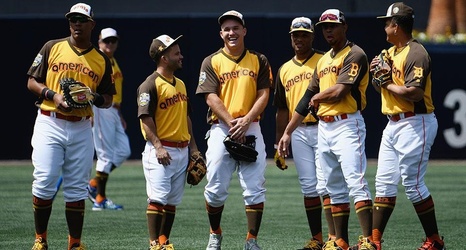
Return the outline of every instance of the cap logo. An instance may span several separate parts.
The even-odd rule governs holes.
[[[158,48],[159,51],[163,51],[164,50],[164,46],[160,45]]]
[[[399,7],[396,7],[393,9],[393,13],[396,14],[399,12]]]

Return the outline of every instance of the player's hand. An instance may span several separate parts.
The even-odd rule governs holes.
[[[282,157],[288,157],[289,153],[290,155],[289,148],[290,140],[291,140],[290,136],[284,133],[280,140],[278,144],[277,145],[277,151],[279,156]]]
[[[167,150],[163,147],[161,147],[156,149],[156,157],[158,161],[158,163],[163,165],[164,166],[170,165],[170,160],[172,160],[171,156],[170,155]]]
[[[233,125],[232,126],[229,131],[230,137],[234,140],[238,142],[243,143],[245,142],[245,139],[246,133],[250,125],[250,121],[248,118],[244,117],[240,117],[229,121]]]
[[[53,98],[53,100],[57,109],[58,109],[65,112],[71,112],[72,110],[72,108],[67,104],[63,95],[58,93],[56,93]]]
[[[380,58],[377,56],[375,56],[371,62],[370,65],[370,73],[372,73],[373,74],[377,65],[380,63]]]

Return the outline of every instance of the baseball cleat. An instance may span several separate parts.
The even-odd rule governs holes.
[[[161,248],[159,244],[155,240],[151,242],[150,245],[150,246],[148,250],[161,250]]]
[[[252,238],[251,238],[247,240],[244,246],[243,250],[261,250],[261,249],[257,243],[256,239]]]
[[[335,241],[336,240],[329,240],[331,241],[327,241],[324,245],[322,249],[325,250],[344,250],[344,249],[337,245]]]
[[[100,203],[94,202],[94,204],[92,208],[93,211],[112,210],[123,210],[123,206],[122,205],[114,204],[110,199],[106,199]]]
[[[175,250],[173,244],[165,244],[167,245],[162,245],[160,249],[161,250]]]
[[[443,236],[441,240],[442,241],[429,241],[429,239],[425,239],[422,246],[417,250],[446,250],[445,243],[444,245]]]
[[[88,188],[88,198],[94,203],[96,202],[97,190],[97,188],[95,187],[90,186],[92,185],[88,185],[87,190]]]
[[[360,236],[359,237],[358,244],[353,246],[348,249],[351,250],[378,250],[382,249],[379,247],[379,249],[375,243],[368,240],[368,238],[362,236],[362,235]],[[379,245],[380,247],[380,244]]]
[[[217,234],[211,233],[209,237],[209,241],[206,250],[221,250],[221,244],[223,236],[221,234]]]
[[[48,250],[48,247],[47,242],[40,237],[36,239],[35,238],[34,246],[33,244],[32,250]]]
[[[311,238],[302,249],[298,249],[301,250],[322,250],[323,246],[323,244],[321,242],[314,238]]]
[[[72,250],[86,250],[86,247],[81,243],[79,244],[74,244],[71,249]]]

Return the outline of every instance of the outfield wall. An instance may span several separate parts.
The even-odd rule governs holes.
[[[187,85],[194,112],[192,116],[195,132],[195,137],[200,148],[204,151],[206,144],[203,138],[208,127],[205,121],[207,107],[203,99],[194,95],[198,78],[199,68],[203,58],[222,46],[216,18],[186,16],[174,18],[116,18],[98,19],[93,36],[95,45],[100,29],[110,26],[118,30],[121,40],[116,56],[125,77],[122,110],[128,125],[127,131],[132,148],[131,159],[139,159],[144,145],[139,128],[137,116],[136,93],[137,87],[156,67],[147,54],[151,40],[161,34],[167,34],[173,37],[181,34],[184,36],[180,43],[183,56],[183,69],[177,72],[177,76],[184,80]],[[37,110],[34,105],[35,97],[26,88],[27,78],[26,73],[36,54],[47,40],[68,36],[69,32],[67,19],[0,19],[0,24],[4,31],[5,37],[0,42],[4,51],[3,84],[3,95],[9,108],[4,107],[1,133],[1,137],[4,150],[0,151],[0,160],[15,159],[29,159],[32,151],[30,140]],[[428,45],[427,49],[430,53],[433,60],[433,97],[439,124],[439,130],[430,158],[443,159],[466,159],[466,80],[460,76],[465,64],[466,46],[450,46]],[[246,38],[246,46],[265,54],[268,58],[275,74],[279,66],[293,55],[288,32],[290,22],[293,16],[269,17],[259,16],[246,18],[248,32]],[[348,16],[349,29],[348,38],[362,47],[370,60],[382,49],[387,47],[383,25],[373,17]],[[367,128],[366,151],[368,158],[376,158],[382,130],[388,120],[380,112],[380,97],[370,85],[367,91],[368,106],[364,112]],[[275,110],[271,105],[271,98],[263,121],[261,122],[269,156],[273,156],[273,145],[275,138]],[[316,32],[315,48],[325,51],[329,48],[321,36],[321,32],[317,27]],[[317,16],[310,16],[315,20]]]

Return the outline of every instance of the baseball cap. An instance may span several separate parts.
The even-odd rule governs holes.
[[[87,4],[83,3],[78,3],[74,5],[73,5],[70,10],[65,16],[67,18],[74,15],[83,15],[87,17],[91,20],[93,20],[93,12],[91,6]]]
[[[243,18],[243,15],[239,12],[235,10],[231,10],[224,13],[218,18],[218,22],[220,25],[227,19],[234,19],[240,22],[244,26],[245,26],[245,22]]]
[[[112,37],[119,38],[119,37],[116,30],[112,28],[104,28],[103,30],[102,28],[100,35],[100,39],[103,40],[107,38]]]
[[[390,18],[396,16],[405,16],[409,17],[414,18],[414,9],[407,5],[402,2],[397,2],[390,5],[387,10],[386,16],[378,16],[377,18],[381,19],[382,18]]]
[[[337,9],[328,9],[322,13],[319,19],[319,22],[315,25],[318,25],[322,23],[341,23],[339,24],[346,23],[344,13]]]
[[[298,17],[294,19],[293,20],[290,27],[290,33],[297,31],[303,31],[313,33],[314,31],[314,26],[309,18],[305,17]]]
[[[175,39],[174,39],[167,35],[161,35],[152,40],[151,46],[150,44],[149,54],[152,59],[156,59],[156,58],[160,57],[163,52],[172,45],[176,43],[178,39],[179,39],[183,36],[181,35],[179,36]]]

